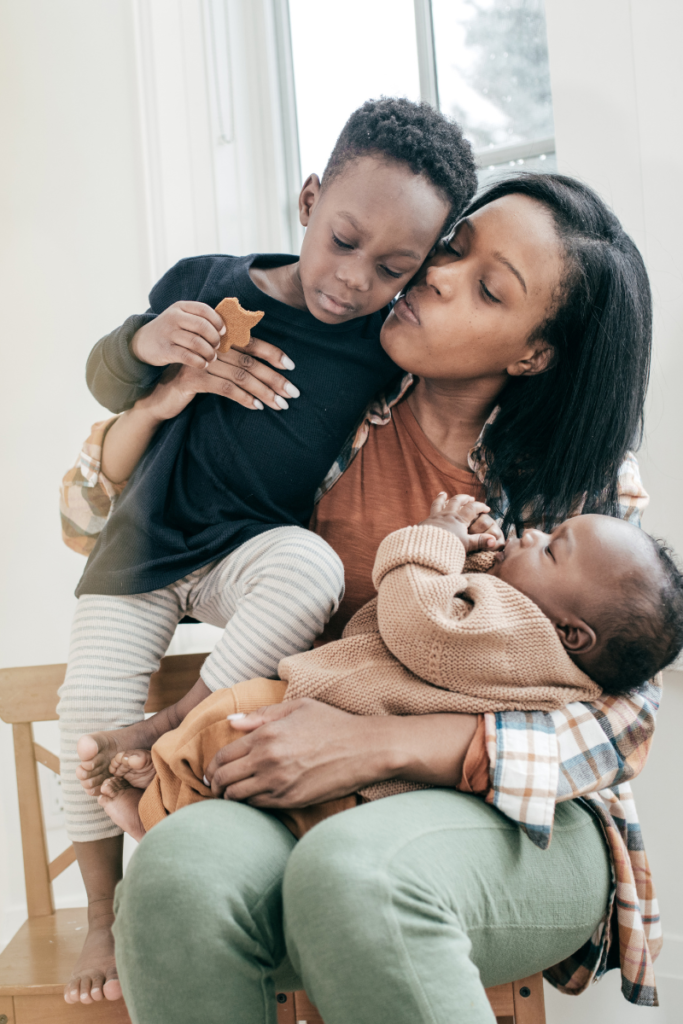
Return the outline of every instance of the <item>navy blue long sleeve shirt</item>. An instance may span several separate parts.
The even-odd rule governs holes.
[[[146,322],[180,299],[201,301],[213,307],[226,296],[236,296],[244,308],[266,313],[258,326],[258,336],[285,350],[297,367],[285,374],[302,392],[286,411],[253,411],[218,395],[198,394],[179,416],[162,424],[133,473],[91,555],[76,594],[135,594],[160,588],[225,555],[261,532],[283,525],[308,525],[315,491],[371,398],[389,382],[398,369],[382,350],[378,339],[385,311],[337,325],[325,325],[308,313],[288,306],[264,294],[249,277],[250,265],[277,266],[297,259],[286,255],[254,255],[246,257],[206,256],[179,261],[152,289],[148,313],[134,316],[96,345],[88,359],[87,380],[96,399],[115,413],[127,409],[156,383],[163,369],[142,363],[130,351],[131,337]]]

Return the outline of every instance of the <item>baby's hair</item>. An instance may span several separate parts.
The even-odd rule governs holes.
[[[683,575],[674,560],[670,551],[664,543],[644,534],[651,543],[656,558],[651,574],[629,579],[602,620],[603,636],[607,637],[600,656],[592,665],[590,674],[608,695],[628,695],[674,661],[683,649]]]
[[[425,176],[450,204],[450,211],[443,228],[443,233],[447,233],[477,190],[476,170],[471,145],[464,137],[460,126],[425,102],[416,103],[403,98],[384,98],[368,100],[350,116],[342,130],[329,159],[322,178],[323,187],[329,184],[349,162],[360,157],[374,155],[406,164],[414,174]]]

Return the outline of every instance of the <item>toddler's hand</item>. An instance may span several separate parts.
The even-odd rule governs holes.
[[[419,525],[432,525],[451,532],[461,540],[467,554],[483,550],[494,550],[501,546],[498,538],[489,529],[484,532],[473,531],[474,524],[484,515],[490,511],[489,506],[477,501],[470,495],[457,495],[449,499],[445,492],[441,492],[432,504],[429,517]]]
[[[209,306],[200,302],[180,301],[167,308],[164,312],[136,332],[131,343],[133,354],[141,361],[151,365],[174,367],[172,394],[165,396],[173,400],[164,407],[176,407],[176,412],[160,417],[165,419],[177,414],[196,393],[208,392],[222,395],[248,408],[261,410],[266,405],[277,411],[288,409],[288,400],[299,397],[299,390],[281,374],[265,366],[266,362],[277,368],[293,370],[295,365],[282,350],[271,344],[253,337],[243,349],[233,347],[222,353],[216,352],[226,328],[219,314]],[[177,375],[178,368],[182,368],[182,376]]]
[[[180,301],[173,304],[137,331],[131,340],[131,349],[136,358],[149,365],[162,366],[178,363],[203,369],[216,358],[216,352],[226,328],[219,314],[205,303],[192,301]]]

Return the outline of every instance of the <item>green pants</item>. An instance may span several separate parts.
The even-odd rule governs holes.
[[[116,897],[116,955],[124,993],[133,1024],[188,1024],[276,1024],[275,990],[304,988],[328,1024],[494,1024],[484,987],[524,977],[550,966],[577,950],[590,937],[604,912],[610,884],[610,863],[600,828],[588,810],[574,802],[559,805],[551,849],[541,853],[514,824],[479,799],[447,790],[411,792],[366,804],[320,823],[298,843],[280,822],[266,813],[234,802],[210,801],[181,810],[153,829],[137,848]]]

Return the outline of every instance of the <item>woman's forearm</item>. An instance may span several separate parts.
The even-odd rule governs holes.
[[[392,716],[385,719],[375,718],[369,720],[382,736],[382,741],[376,744],[375,749],[382,762],[377,764],[378,776],[384,779],[394,778],[438,786],[454,787],[461,781],[464,761],[478,725],[478,716],[463,714],[432,714],[416,716]]]
[[[111,482],[116,484],[124,482],[129,478],[163,420],[149,406],[144,398],[137,402],[132,408],[121,415],[107,432],[102,449],[102,472]]]

